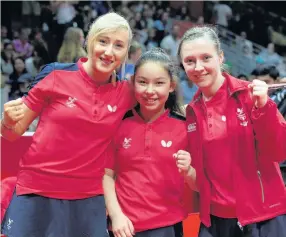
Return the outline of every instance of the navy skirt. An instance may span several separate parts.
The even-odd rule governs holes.
[[[1,227],[1,233],[9,237],[108,237],[106,218],[106,212],[104,198],[102,195],[84,199],[74,200],[66,200],[49,198],[33,194],[18,196],[14,193],[10,204],[5,214]]]
[[[153,229],[148,230],[136,233],[134,237],[183,237],[183,226],[182,222],[179,222],[179,223],[169,226]],[[110,237],[114,237],[114,235],[110,230]]]
[[[199,237],[286,237],[286,215],[282,215],[271,219],[242,227],[239,227],[237,219],[229,219],[211,216],[211,227],[207,227],[201,223]]]

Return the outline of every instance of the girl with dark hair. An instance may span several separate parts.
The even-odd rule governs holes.
[[[13,68],[14,66],[14,72],[10,75],[9,80],[7,83],[8,84],[12,87],[11,88],[9,95],[9,98],[10,100],[19,98],[19,97],[23,96],[22,86],[21,88],[21,86],[23,82],[22,79],[25,78],[31,78],[25,67],[25,62],[24,58],[20,57],[18,57],[14,59],[14,63]]]
[[[150,237],[169,237],[182,236],[182,221],[187,215],[183,202],[184,179],[194,175],[194,170],[190,165],[190,155],[186,150],[188,146],[185,119],[181,114],[177,88],[177,69],[167,54],[160,49],[155,48],[142,55],[135,65],[135,71],[133,80],[135,97],[139,103],[133,110],[128,112],[115,136],[110,148],[109,160],[103,181],[104,194],[114,236],[119,237],[123,236]]]
[[[196,84],[199,88],[193,100],[187,107],[186,118],[190,143],[189,148],[192,155],[192,164],[196,170],[197,178],[196,183],[200,196],[200,212],[201,224],[199,237],[260,237],[264,236],[279,237],[286,237],[286,194],[278,163],[286,159],[286,124],[273,101],[267,96],[268,88],[266,83],[256,79],[250,82],[240,80],[222,71],[224,57],[217,34],[210,26],[190,28],[184,35],[179,46],[178,55],[187,75],[189,80]]]
[[[8,76],[12,74],[14,72],[14,68],[13,67],[15,54],[12,43],[4,43],[3,46],[3,50],[1,50],[1,62],[0,60],[1,69],[2,73]]]

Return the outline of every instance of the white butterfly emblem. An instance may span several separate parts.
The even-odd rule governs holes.
[[[111,105],[107,105],[108,110],[111,112],[115,112],[117,110],[117,106],[113,106],[113,108]]]
[[[171,147],[172,143],[172,141],[169,141],[167,142],[163,140],[162,139],[161,144],[162,146],[167,148]]]

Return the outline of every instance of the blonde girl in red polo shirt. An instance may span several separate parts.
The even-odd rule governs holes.
[[[202,223],[198,237],[286,237],[286,192],[281,175],[278,163],[286,159],[286,123],[275,104],[267,95],[268,88],[265,82],[254,79],[252,83],[240,80],[226,73],[222,72],[221,68],[224,58],[217,33],[210,27],[204,26],[189,29],[184,35],[179,46],[178,55],[189,79],[197,85],[199,89],[193,100],[187,107],[186,113],[188,132],[190,142],[189,147],[192,158],[192,164],[196,170],[197,178],[196,182],[200,195],[200,215]]]
[[[125,62],[132,37],[132,33],[128,22],[122,17],[115,13],[109,13],[100,17],[91,25],[87,40],[88,57],[79,59],[77,63],[64,64],[60,63],[53,63],[46,66],[36,78],[37,83],[25,98],[9,102],[4,105],[4,112],[1,124],[1,134],[5,138],[12,141],[20,137],[36,117],[40,117],[38,126],[33,138],[33,142],[25,155],[21,159],[15,192],[2,223],[2,233],[10,237],[29,237],[33,236],[42,237],[104,237],[108,235],[106,224],[106,214],[102,186],[102,178],[104,171],[106,150],[125,113],[134,106],[135,100],[128,81],[119,81],[111,83],[114,70]]]
[[[186,150],[188,145],[185,119],[181,114],[180,106],[178,102],[177,79],[177,69],[171,59],[163,50],[155,48],[143,54],[136,64],[133,82],[135,94],[138,104],[133,110],[127,113],[114,138],[110,149],[109,160],[103,182],[104,194],[114,236],[119,237],[169,237],[182,236],[182,221],[187,215],[183,201],[184,179],[193,180],[194,171],[190,164],[191,160],[190,155]]]

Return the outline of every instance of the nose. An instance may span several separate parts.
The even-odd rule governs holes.
[[[203,70],[203,68],[202,64],[198,61],[197,60],[195,67],[195,71],[199,71],[198,72]]]
[[[155,93],[154,92],[154,87],[152,85],[148,85],[146,89],[146,93],[149,94]]]
[[[110,44],[106,47],[105,51],[105,55],[111,56],[113,52],[113,49],[112,44]]]

